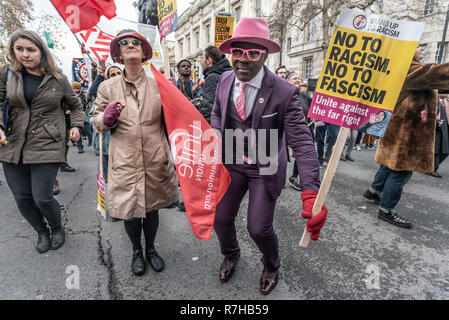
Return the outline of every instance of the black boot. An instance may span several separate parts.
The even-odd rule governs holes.
[[[61,171],[66,172],[74,172],[77,170],[69,166],[67,162],[65,162],[61,164],[60,169]]]
[[[350,156],[352,155],[347,154],[345,157],[345,159],[350,161],[352,162],[356,161]]]
[[[48,231],[47,232],[39,233],[38,236],[38,240],[36,246],[36,250],[40,253],[44,253],[50,250],[51,246],[50,235]]]
[[[379,204],[381,199],[381,196],[379,194],[371,192],[368,188],[364,194],[364,197],[369,200],[373,201],[374,203]]]
[[[185,207],[184,202],[179,202],[178,205],[178,209],[183,212],[186,212],[186,208]]]
[[[144,274],[146,269],[145,264],[145,262],[143,258],[142,250],[141,249],[137,249],[139,250],[134,251],[133,256],[131,268],[133,273],[138,276],[140,276]]]
[[[379,209],[378,214],[378,218],[399,227],[409,229],[413,226],[412,225],[410,221],[398,215],[394,210],[390,210],[388,213],[383,211],[384,210]]]
[[[146,254],[146,257],[151,266],[156,272],[160,272],[164,270],[165,266],[165,263],[163,259],[158,254],[154,248],[149,250],[148,250]]]
[[[65,242],[65,231],[63,227],[61,226],[62,227],[54,228],[52,231],[51,249],[54,250],[58,249],[63,246],[63,245]]]

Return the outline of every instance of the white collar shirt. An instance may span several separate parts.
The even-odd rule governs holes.
[[[245,115],[248,116],[252,110],[259,91],[261,88],[262,83],[265,73],[264,66],[258,73],[254,78],[247,82],[247,86],[245,90]],[[237,107],[237,103],[240,92],[240,81],[236,76],[233,89],[233,101],[235,106]]]

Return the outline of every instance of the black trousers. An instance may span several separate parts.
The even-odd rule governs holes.
[[[359,145],[360,144],[362,139],[363,133],[362,131],[358,131],[356,138],[355,145]]]
[[[437,172],[441,163],[449,156],[449,154],[445,153],[443,153],[443,137],[442,132],[440,129],[436,129],[436,137],[435,141],[436,141],[435,145],[434,162],[434,172]]]
[[[439,168],[440,164],[449,156],[449,154],[437,153],[435,153],[434,162],[434,172],[436,172]]]
[[[48,232],[47,226],[47,222],[53,230],[58,230],[62,227],[60,205],[53,196],[53,188],[60,165],[59,163],[43,164],[18,164],[2,163],[7,183],[13,195],[19,210],[22,215],[38,233],[43,233]]]

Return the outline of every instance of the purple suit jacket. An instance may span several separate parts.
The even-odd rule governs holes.
[[[286,179],[287,153],[285,139],[287,139],[289,145],[294,151],[299,173],[302,190],[309,190],[318,191],[320,186],[319,165],[317,154],[310,131],[308,127],[297,88],[291,84],[275,75],[265,67],[265,75],[253,109],[252,129],[278,129],[278,135],[278,160],[276,173],[272,175],[262,175],[265,186],[274,199],[280,195]],[[232,97],[231,92],[235,78],[235,71],[226,71],[220,78],[217,88],[215,101],[211,116],[211,126],[219,131],[223,137],[227,122],[229,101]],[[265,150],[271,150],[268,145]]]

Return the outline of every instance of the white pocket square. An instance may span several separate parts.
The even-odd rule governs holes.
[[[278,114],[278,112],[275,112],[275,113],[268,115],[261,116],[263,117],[261,118],[269,118],[274,116]]]

